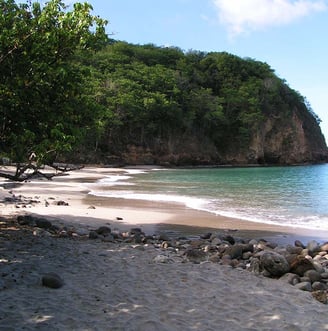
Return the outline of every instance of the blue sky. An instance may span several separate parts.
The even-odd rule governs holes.
[[[298,91],[308,99],[313,109],[322,120],[321,128],[328,142],[328,114],[326,108],[328,89],[328,45],[326,36],[328,31],[328,0],[88,0],[94,9],[94,13],[110,21],[106,31],[113,34],[113,38],[137,44],[152,43],[159,46],[177,46],[183,50],[220,51],[226,51],[242,57],[249,57],[268,63],[275,71],[278,76],[286,80],[290,87]]]

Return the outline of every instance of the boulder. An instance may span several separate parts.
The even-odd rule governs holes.
[[[320,273],[315,270],[314,270],[310,269],[312,270],[307,270],[304,274],[304,276],[309,278],[312,284],[313,283],[317,281],[321,281],[321,277]]]
[[[305,291],[309,291],[309,293],[312,289],[311,283],[309,282],[301,282],[299,283],[295,285],[294,285],[297,289]]]
[[[296,247],[301,247],[299,248],[305,249],[306,247],[300,240],[296,240],[294,244]]]
[[[260,262],[261,268],[264,269],[270,273],[270,275],[274,276],[278,276],[278,277],[283,275],[289,271],[290,267],[285,257],[282,255],[275,252],[265,252],[261,255]]]
[[[237,259],[242,258],[243,252],[243,245],[241,244],[235,244],[235,245],[228,247],[224,253],[224,255],[228,255],[232,258],[230,259]]]
[[[290,263],[290,272],[294,273],[300,276],[303,276],[306,271],[315,269],[311,261],[303,256],[299,255]]]
[[[95,232],[99,235],[105,236],[111,233],[111,228],[110,228],[106,226],[102,226],[98,228]]]
[[[309,255],[314,256],[315,254],[316,253],[321,251],[321,250],[320,246],[318,242],[314,240],[311,240],[307,245],[306,249],[307,248],[309,252]]]
[[[186,258],[191,262],[195,263],[199,263],[207,260],[207,255],[203,250],[195,249],[188,249],[185,253]]]
[[[317,281],[312,284],[312,289],[313,291],[317,291],[322,290],[322,291],[327,290],[328,286],[325,284],[321,282]]]
[[[295,285],[300,282],[300,277],[298,275],[291,273],[287,273],[285,274],[278,279],[286,283],[293,285]]]

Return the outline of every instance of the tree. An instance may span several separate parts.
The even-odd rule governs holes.
[[[35,153],[37,164],[51,163],[55,161],[58,154],[70,150],[83,134],[80,126],[89,118],[92,111],[86,90],[88,85],[87,81],[88,71],[73,60],[77,51],[88,52],[94,51],[99,49],[108,42],[105,28],[107,21],[91,14],[92,6],[86,3],[75,3],[71,12],[61,0],[51,0],[42,6],[37,2],[30,1],[25,4],[16,4],[14,0],[0,0],[0,155],[8,157],[19,164],[26,161],[31,152]]]

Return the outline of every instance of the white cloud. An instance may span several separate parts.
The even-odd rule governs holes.
[[[218,15],[221,23],[225,25],[232,36],[272,26],[286,25],[313,12],[323,11],[327,9],[327,5],[325,0],[212,0],[218,11]]]

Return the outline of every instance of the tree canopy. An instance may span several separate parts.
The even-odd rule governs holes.
[[[15,161],[20,162],[25,160],[33,151],[41,163],[54,160],[57,154],[71,149],[74,144],[83,136],[83,124],[90,119],[89,112],[94,106],[86,92],[89,87],[87,78],[90,74],[90,70],[79,66],[73,59],[77,51],[89,52],[101,49],[107,41],[105,30],[106,21],[91,14],[92,8],[89,4],[76,3],[72,10],[68,10],[64,3],[59,0],[52,0],[42,6],[37,2],[29,2],[25,4],[18,4],[13,0],[0,0],[0,117],[1,121],[0,130],[0,155],[5,154]]]
[[[37,157],[37,162],[50,163],[59,160],[106,161],[107,155],[121,155],[131,146],[140,146],[145,150],[150,149],[160,154],[173,147],[173,141],[194,140],[209,142],[223,155],[228,149],[247,150],[251,137],[261,126],[266,117],[290,118],[294,109],[301,109],[309,114],[310,118],[320,121],[305,98],[288,86],[284,80],[276,76],[273,69],[267,64],[250,58],[243,58],[224,52],[183,51],[176,47],[159,47],[153,44],[135,45],[126,42],[109,39],[105,31],[106,21],[92,14],[92,7],[86,3],[77,3],[69,10],[61,0],[51,0],[42,6],[37,2],[18,4],[12,0],[0,0],[0,108],[0,157],[5,156],[16,162],[24,162],[33,151]]]

